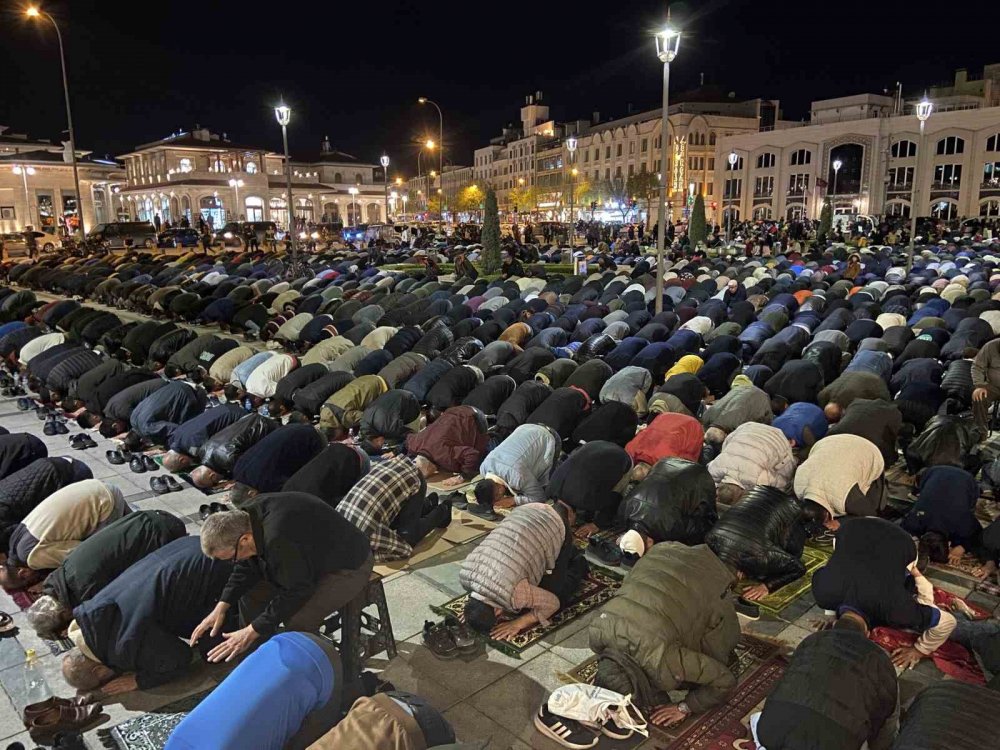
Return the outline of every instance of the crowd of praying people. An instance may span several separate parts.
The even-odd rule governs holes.
[[[588,625],[598,687],[626,697],[643,713],[596,724],[556,712],[555,694],[533,717],[538,732],[567,748],[595,747],[604,735],[678,725],[730,701],[738,684],[730,665],[742,624],[760,618],[760,601],[808,575],[802,552],[811,539],[833,543],[829,561],[812,574],[811,593],[830,620],[795,647],[783,676],[747,729],[761,750],[993,747],[1000,686],[1000,624],[936,600],[927,566],[967,564],[976,579],[995,580],[1000,559],[1000,521],[984,522],[977,513],[1000,486],[1000,469],[987,444],[1000,404],[1000,243],[957,237],[917,249],[909,271],[906,247],[822,245],[771,257],[716,256],[666,261],[663,299],[657,300],[655,258],[630,253],[607,258],[587,277],[545,271],[560,249],[536,250],[537,263],[478,279],[422,265],[372,265],[369,254],[334,248],[293,267],[280,251],[57,257],[5,264],[0,292],[0,389],[46,436],[65,435],[80,458],[52,457],[37,434],[0,432],[0,586],[37,592],[26,618],[41,638],[72,641],[62,673],[79,695],[24,712],[35,739],[91,726],[104,700],[171,682],[193,668],[192,658],[239,664],[173,731],[166,748],[464,747],[440,712],[419,695],[373,689],[320,633],[326,621],[366,590],[376,565],[408,560],[423,541],[464,511],[491,524],[462,562],[459,583],[469,595],[461,618],[425,627],[425,647],[443,660],[471,652],[479,640],[510,641],[565,609],[594,565],[624,568],[622,585]],[[145,475],[158,496],[190,487],[228,492],[204,507],[199,537],[166,510],[133,510],[113,479],[96,479],[87,459],[95,431],[117,442],[105,459]],[[951,640],[973,652],[989,681],[985,688],[951,681],[929,686],[903,714],[895,670],[914,667]],[[887,652],[868,636],[883,626],[913,633],[913,643]],[[913,480],[912,496],[902,513],[890,501],[890,469]],[[475,261],[480,247],[446,249]]]

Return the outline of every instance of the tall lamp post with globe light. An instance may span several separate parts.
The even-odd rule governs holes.
[[[729,186],[730,188],[726,197],[728,199],[727,220],[727,244],[731,243],[732,239],[731,235],[732,213],[732,199],[736,184],[734,174],[739,157],[735,151],[731,151],[727,158],[730,169]]]
[[[837,186],[838,182],[839,170],[843,165],[843,162],[839,159],[837,159],[832,162],[832,167],[834,171],[833,191],[832,192],[833,197],[835,198],[837,194]]]
[[[287,135],[287,126],[290,120],[291,110],[286,104],[275,107],[275,116],[282,130],[286,172],[286,181],[288,224],[285,244],[290,243],[292,253],[293,263],[297,262],[297,243],[295,235],[295,228],[294,205],[292,191],[291,166]]]
[[[75,140],[75,133],[72,119],[67,69],[61,33],[60,29],[54,18],[48,13],[30,5],[24,12],[29,18],[39,18],[43,17],[50,22],[56,31],[59,49],[62,74],[68,133],[70,144],[72,168],[76,193],[76,204],[77,216],[81,233],[85,235],[86,231],[82,207],[82,196],[80,188]]]
[[[240,220],[240,212],[239,189],[244,186],[245,182],[241,179],[231,178],[227,183],[235,190],[235,203],[236,211],[235,220]]]
[[[387,224],[389,221],[389,204],[388,181],[388,168],[390,163],[390,159],[387,154],[383,154],[380,159],[380,163],[383,168],[384,181],[385,209],[385,218]]]
[[[667,197],[669,146],[668,114],[669,100],[669,75],[670,63],[675,59],[679,49],[680,33],[671,27],[668,8],[667,27],[655,37],[657,55],[663,66],[661,129],[660,187],[658,213],[657,257],[655,313],[660,313],[663,309],[664,255],[666,227],[665,212]]]
[[[569,229],[568,236],[571,249],[574,244],[574,236],[575,232],[574,221],[574,206],[575,178],[577,171],[573,165],[575,154],[578,144],[578,140],[572,136],[566,140],[566,147],[569,154],[570,178],[569,211]]]
[[[911,271],[915,249],[916,222],[919,203],[918,186],[921,173],[920,165],[924,158],[926,147],[925,124],[933,111],[933,103],[929,101],[926,95],[916,106],[916,113],[919,123],[920,133],[917,156],[917,165],[913,185],[910,212],[910,240],[907,257],[907,272]]]
[[[22,224],[22,229],[27,229],[28,225],[37,226],[32,223],[31,214],[31,203],[29,197],[29,192],[28,188],[27,177],[35,174],[35,170],[32,166],[17,165],[13,165],[13,173],[22,177],[25,200],[26,221]]]

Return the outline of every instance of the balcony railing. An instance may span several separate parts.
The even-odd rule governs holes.
[[[756,198],[771,198],[773,195],[773,189],[769,190],[765,190],[755,191],[754,196]]]

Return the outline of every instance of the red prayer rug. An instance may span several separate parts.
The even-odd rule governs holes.
[[[985,685],[986,681],[982,671],[973,655],[964,647],[952,641],[946,641],[931,657],[938,669],[952,678],[975,685]],[[870,632],[870,639],[891,654],[895,649],[912,646],[918,638],[918,634],[887,627],[877,627]]]

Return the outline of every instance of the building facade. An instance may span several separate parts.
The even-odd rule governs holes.
[[[95,158],[89,151],[77,150],[78,171],[82,203],[77,200],[69,144],[57,145],[11,132],[8,128],[0,126],[0,233],[21,232],[28,226],[55,234],[62,228],[68,231],[78,228],[81,208],[84,225],[88,230],[96,224],[115,219],[114,188],[124,181],[124,173],[115,161]]]
[[[723,185],[721,216],[740,219],[818,218],[825,202],[830,201],[836,213],[909,217],[915,209],[916,215],[944,218],[1000,216],[1000,64],[986,66],[982,79],[970,81],[965,70],[957,71],[953,85],[929,88],[928,99],[935,107],[922,128],[915,113],[918,98],[866,94],[813,102],[809,124],[797,126],[790,123],[771,131],[728,135],[717,142],[714,155],[717,184]],[[735,154],[735,163],[731,168],[729,154]]]
[[[206,129],[198,128],[140,146],[121,157],[125,168],[125,181],[116,194],[119,211],[134,219],[152,221],[158,214],[162,221],[196,220],[199,215],[218,228],[228,221],[272,221],[287,228],[289,215],[284,156],[256,146],[237,144]],[[380,166],[363,162],[335,149],[326,138],[318,154],[291,158],[292,186],[295,218],[308,223],[342,223],[347,226],[386,221],[385,174]]]

